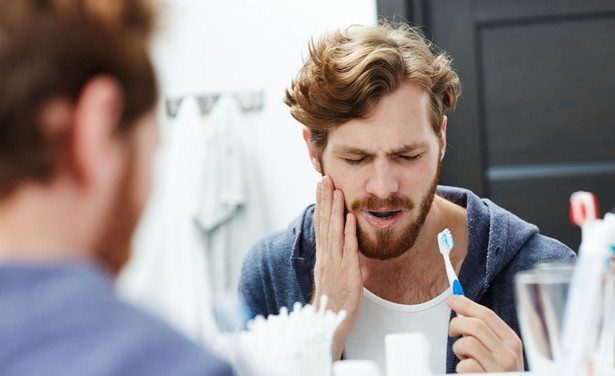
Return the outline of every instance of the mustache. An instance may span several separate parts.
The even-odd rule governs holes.
[[[373,196],[362,199],[358,199],[353,201],[350,206],[350,211],[355,211],[353,212],[364,210],[371,211],[380,209],[385,208],[400,210],[405,210],[409,211],[414,209],[415,205],[409,198],[400,196],[392,196],[385,199],[380,198]]]

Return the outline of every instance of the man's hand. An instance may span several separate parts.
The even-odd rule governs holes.
[[[361,304],[363,283],[359,262],[356,232],[356,219],[352,213],[348,213],[344,225],[344,195],[340,190],[336,190],[330,177],[326,176],[317,185],[316,204],[314,219],[316,242],[316,262],[314,274],[315,290],[312,301],[314,305],[318,305],[323,294],[328,296],[328,308],[335,312],[345,309],[348,315],[336,331],[334,341],[334,360],[340,359],[347,335],[352,329],[357,319]]]
[[[491,310],[465,297],[453,295],[447,301],[448,306],[463,317],[457,316],[450,321],[449,332],[450,337],[464,336],[456,341],[453,347],[453,351],[460,360],[456,368],[457,373],[524,371],[522,342],[515,332],[498,316]]]

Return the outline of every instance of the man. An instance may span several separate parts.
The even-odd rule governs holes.
[[[384,334],[417,331],[425,333],[431,341],[430,364],[434,373],[501,371],[524,370],[523,352],[514,304],[513,277],[517,271],[530,268],[537,262],[575,257],[573,252],[557,241],[540,235],[537,228],[492,203],[460,188],[437,186],[441,162],[446,148],[447,111],[454,109],[460,90],[459,80],[446,54],[433,54],[434,47],[414,28],[384,24],[376,27],[354,27],[324,36],[310,45],[309,56],[287,92],[285,101],[294,117],[306,127],[303,133],[314,168],[324,176],[317,188],[315,206],[309,206],[286,230],[270,235],[255,245],[244,262],[240,290],[255,314],[276,314],[281,306],[291,306],[294,301],[318,304],[321,295],[328,295],[330,309],[347,311],[348,317],[337,330],[334,341],[334,357],[374,359],[384,367]],[[446,228],[450,229],[456,244],[449,255],[467,297],[453,296],[437,244],[437,234]]]
[[[150,165],[157,138],[154,110],[157,95],[154,72],[147,54],[148,41],[153,27],[151,9],[144,1],[52,0],[0,0],[0,186],[0,370],[5,375],[231,375],[230,366],[193,344],[153,317],[117,299],[112,292],[112,275],[118,272],[129,256],[130,239],[150,190]]]

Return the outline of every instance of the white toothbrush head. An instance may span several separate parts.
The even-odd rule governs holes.
[[[450,260],[450,252],[454,245],[453,238],[451,233],[449,229],[445,229],[437,235],[437,239],[440,252],[443,256],[446,270],[447,277],[451,286],[453,290],[453,295],[458,295],[465,296],[462,288],[458,280]]]
[[[452,235],[449,229],[447,228],[440,232],[437,236],[438,244],[440,252],[442,255],[447,256],[450,254],[450,250],[453,248],[454,244]]]

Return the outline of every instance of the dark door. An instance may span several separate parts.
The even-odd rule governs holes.
[[[615,2],[603,0],[445,0],[423,1],[378,0],[379,13],[390,18],[397,13],[411,21],[425,26],[436,44],[450,53],[464,86],[463,95],[455,112],[449,116],[447,153],[442,169],[442,183],[469,188],[540,227],[542,233],[557,238],[576,250],[580,241],[580,231],[569,223],[568,200],[572,191],[585,190],[596,193],[602,214],[615,206],[615,69]]]

